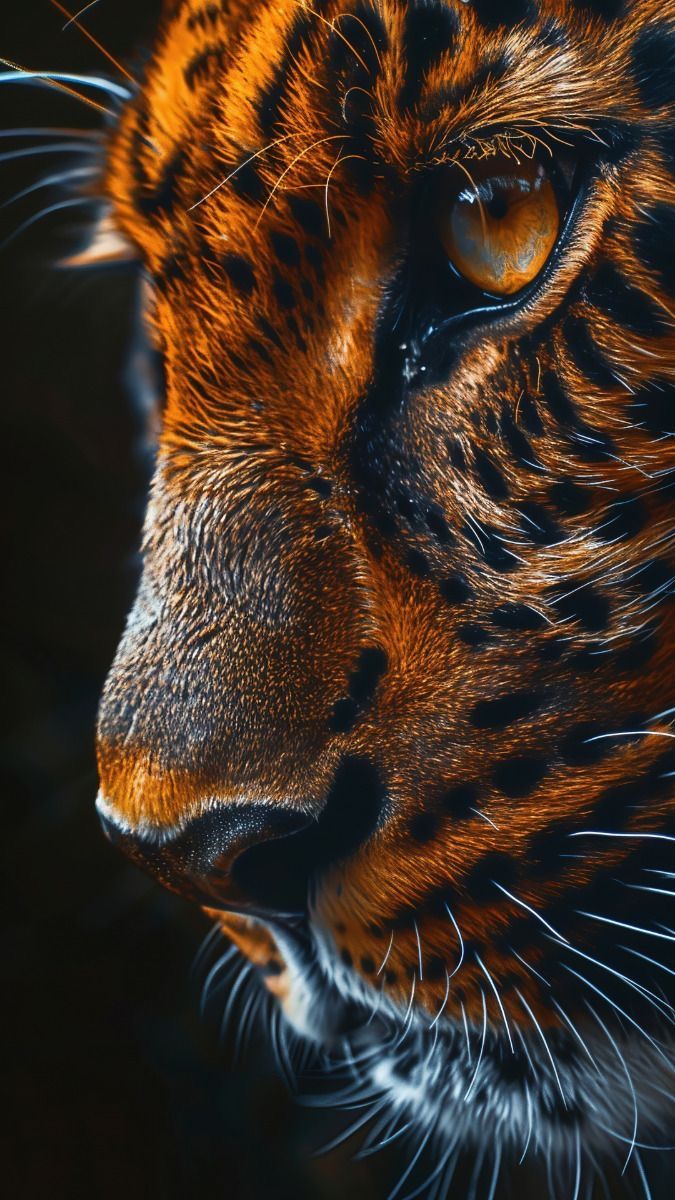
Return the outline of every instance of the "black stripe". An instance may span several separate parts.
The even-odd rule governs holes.
[[[632,52],[633,73],[640,97],[646,107],[654,109],[667,105],[672,106],[675,102],[675,26],[668,24],[646,27],[637,37]]]
[[[514,25],[519,22],[535,20],[538,14],[535,5],[528,0],[473,0],[472,6],[480,22],[486,27],[491,29],[506,25]]]
[[[616,388],[617,382],[610,366],[602,352],[593,339],[587,320],[578,316],[568,316],[563,324],[563,332],[571,356],[578,367],[592,383],[604,390]]]
[[[669,295],[675,295],[675,207],[661,203],[647,210],[644,220],[635,224],[633,232],[633,241],[636,252],[642,264],[656,275],[659,281]]]
[[[399,102],[402,109],[407,109],[413,106],[419,98],[425,77],[429,71],[454,45],[459,26],[458,15],[441,0],[417,0],[417,2],[408,6],[404,34],[404,49],[405,75]]]
[[[294,60],[297,56],[305,39],[313,27],[313,18],[311,14],[299,12],[296,16],[286,40],[281,59],[274,72],[270,82],[261,94],[258,104],[258,112],[261,130],[266,137],[272,137],[279,118],[281,105],[287,90],[288,82],[292,75]]]
[[[645,335],[663,332],[666,326],[663,312],[650,297],[627,281],[620,271],[613,264],[604,263],[597,270],[586,286],[585,293],[587,300],[605,313],[615,322],[639,334]],[[675,260],[675,247],[665,248],[665,254]]]

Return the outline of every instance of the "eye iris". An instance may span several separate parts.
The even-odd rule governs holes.
[[[441,236],[447,254],[459,271],[480,289],[503,295],[510,295],[520,290],[534,279],[544,265],[557,239],[560,221],[557,200],[552,184],[541,166],[533,163],[511,164],[508,170],[476,181],[472,187],[467,184],[455,198],[441,220]]]

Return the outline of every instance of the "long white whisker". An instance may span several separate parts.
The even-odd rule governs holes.
[[[12,205],[42,189],[60,184],[72,180],[97,174],[97,168],[93,167],[75,168],[71,170],[50,175],[23,189],[8,199],[0,204],[0,209],[4,209]]]
[[[515,990],[523,1006],[533,1022],[543,1044],[551,1065],[560,1093],[565,1108],[568,1108],[567,1100],[564,1093],[554,1058],[540,1024],[530,1006],[517,987]]]
[[[585,1005],[605,1034],[613,1049],[624,1073],[630,1089],[633,1107],[633,1127],[631,1141],[621,1174],[624,1175],[636,1146],[639,1118],[637,1099],[633,1080],[624,1056],[621,1052],[617,1042],[606,1025],[587,1000]]]
[[[478,1076],[482,1061],[485,1045],[487,1029],[487,1007],[484,993],[481,988],[481,993],[483,1009],[483,1020],[481,1042],[476,1067],[468,1087],[462,1099],[466,1102],[476,1082]]]
[[[42,210],[25,221],[11,234],[0,244],[0,251],[3,250],[22,234],[25,230],[57,211],[72,207],[95,203],[100,203],[99,199],[92,197],[87,197],[83,196],[58,202]]]
[[[512,1040],[510,1028],[506,1014],[498,989],[492,976],[476,952],[475,957],[480,968],[486,977],[493,992],[502,1016],[503,1021],[512,1054],[515,1053],[514,1045]]]
[[[22,148],[0,154],[0,163],[49,154],[69,152],[83,154],[92,154],[92,146],[75,142],[64,142],[41,146]]]
[[[89,75],[81,75],[63,72],[26,71],[22,69],[0,72],[0,83],[61,82],[86,86],[105,92],[123,100],[130,100],[133,94],[131,90],[119,84],[100,77]]]
[[[461,931],[452,911],[447,903],[444,903],[444,906],[457,935],[460,949],[460,956],[458,961],[450,976],[450,980],[457,974],[461,967],[465,956],[465,946]]]

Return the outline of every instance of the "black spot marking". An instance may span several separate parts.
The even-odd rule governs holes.
[[[252,156],[245,153],[239,166],[233,168],[230,181],[231,188],[237,195],[248,202],[255,203],[262,203],[266,195],[265,187],[254,162],[246,161]]]
[[[253,290],[256,283],[255,274],[249,262],[241,256],[233,253],[227,253],[221,260],[224,271],[234,286],[244,295],[249,295]]]
[[[474,456],[476,468],[479,478],[488,495],[497,500],[503,500],[509,497],[509,489],[502,473],[490,458],[480,449],[474,448]]]
[[[603,263],[596,271],[586,288],[586,296],[589,301],[617,323],[638,334],[647,335],[662,332],[665,327],[665,314],[648,295],[628,282],[622,274],[611,263]]]
[[[357,669],[350,678],[349,685],[349,694],[358,704],[363,705],[371,700],[381,677],[386,672],[388,663],[386,652],[379,647],[368,647],[361,652]]]
[[[538,650],[539,658],[544,662],[558,662],[562,658],[565,648],[564,640],[553,637],[554,638],[547,638],[544,642],[539,645]]]
[[[272,137],[277,124],[289,81],[293,77],[294,64],[303,43],[312,26],[312,18],[310,13],[297,13],[285,44],[284,51],[268,85],[263,91],[258,102],[258,113],[261,130],[268,137]]]
[[[531,691],[507,693],[494,699],[480,701],[475,704],[469,715],[469,719],[474,726],[482,729],[503,727],[513,722],[531,715],[542,704],[543,696],[541,692]]]
[[[590,584],[583,584],[555,601],[556,606],[563,616],[579,621],[582,626],[590,632],[598,632],[604,630],[609,622],[611,609],[609,599]]]
[[[482,525],[479,534],[469,528],[468,533],[476,543],[483,558],[488,566],[501,573],[512,571],[518,567],[519,563],[515,556],[506,549],[496,530],[488,526]]]
[[[522,21],[529,21],[534,15],[534,7],[529,0],[473,0],[472,5],[481,23],[488,28],[492,29],[505,25],[514,25]]]
[[[381,16],[371,4],[361,0],[352,10],[335,19],[335,28],[329,37],[328,56],[330,66],[334,72],[348,72],[351,77],[350,82],[373,83],[379,70],[379,59],[388,47],[387,31]],[[367,74],[367,79],[357,77],[363,76],[364,67]]]
[[[518,507],[522,517],[520,524],[523,533],[532,541],[541,545],[549,545],[554,544],[562,540],[564,536],[564,532],[543,506],[535,502],[524,502]]]
[[[184,77],[187,85],[193,92],[196,84],[208,78],[213,67],[222,68],[226,58],[226,46],[224,42],[219,42],[208,46],[200,52],[189,62],[184,71]]]
[[[425,964],[424,973],[427,979],[431,982],[436,982],[444,978],[446,974],[446,968],[444,960],[439,955],[434,955],[429,958]]]
[[[342,963],[347,967],[351,967],[353,964],[353,959],[350,951],[345,948],[342,950],[340,955]]]
[[[655,558],[646,563],[637,575],[634,582],[644,594],[651,594],[659,592],[665,595],[672,595],[672,591],[675,580],[675,573],[672,566],[664,559]]]
[[[410,822],[409,828],[410,836],[416,841],[422,844],[426,843],[433,839],[438,831],[439,825],[439,821],[436,814],[429,812],[422,812],[415,815]]]
[[[500,884],[509,890],[513,888],[518,878],[518,872],[516,864],[513,858],[507,854],[496,852],[492,852],[485,855],[472,869],[466,878],[465,885],[466,890],[474,901],[480,903],[494,902],[500,898],[500,893],[495,884]],[[465,955],[467,950],[465,942]]]
[[[326,499],[331,496],[333,489],[332,481],[319,476],[310,479],[305,482],[305,487],[316,492],[320,497]]]
[[[439,590],[444,599],[449,603],[455,605],[465,603],[472,595],[472,591],[465,579],[460,574],[452,574],[441,582]]]
[[[258,316],[257,321],[257,326],[264,337],[272,343],[279,349],[283,349],[283,341],[267,319],[262,316]]]
[[[404,49],[405,75],[399,103],[403,109],[412,107],[419,98],[425,76],[444,54],[453,48],[459,25],[457,15],[441,0],[427,0],[425,4],[415,3],[408,5],[404,34]]]
[[[470,622],[460,626],[457,631],[458,637],[467,645],[474,647],[482,645],[490,639],[490,633],[477,623]]]
[[[632,59],[633,73],[640,97],[647,108],[656,109],[665,105],[672,106],[675,102],[675,28],[669,25],[657,25],[646,26],[636,37],[632,50]]]
[[[368,956],[362,956],[360,960],[360,966],[362,971],[367,975],[371,975],[375,973],[375,964],[372,958]]]
[[[575,409],[556,374],[551,371],[546,371],[542,377],[541,386],[545,400],[554,419],[563,425],[569,426],[577,423],[578,417]]]
[[[442,795],[439,803],[456,819],[465,819],[473,815],[472,810],[478,804],[478,791],[474,784],[466,783],[460,783],[455,785]]]
[[[608,22],[613,21],[623,13],[625,6],[625,0],[572,0],[572,5],[582,13],[599,17]]]
[[[423,553],[415,549],[411,549],[407,555],[407,564],[411,572],[415,575],[421,578],[427,577],[429,573],[429,565],[427,560]]]
[[[522,631],[537,630],[543,628],[546,624],[545,618],[538,612],[525,604],[513,603],[506,603],[494,609],[491,618],[496,627],[509,630]]]
[[[281,262],[289,266],[297,266],[300,261],[300,252],[296,239],[290,235],[280,232],[273,232],[271,235],[271,241],[274,253]]]
[[[436,509],[427,509],[425,516],[425,520],[429,529],[439,542],[446,544],[453,540],[453,536],[444,517]]]
[[[337,701],[334,706],[330,724],[332,729],[336,732],[341,733],[349,732],[355,723],[358,716],[358,705],[352,698],[344,698]]]
[[[656,435],[675,432],[675,385],[665,380],[646,384],[635,393],[628,407],[632,419]]]
[[[463,472],[466,470],[466,460],[463,448],[459,442],[448,438],[446,443],[451,463],[458,471]]]
[[[563,323],[563,331],[569,353],[579,369],[591,382],[601,389],[607,390],[616,388],[617,381],[613,371],[602,351],[594,341],[587,320],[578,316],[568,316]]]
[[[283,970],[282,964],[277,960],[271,957],[264,966],[264,974],[271,977],[280,975]]]
[[[293,216],[307,234],[314,236],[320,236],[324,229],[324,213],[320,206],[314,201],[303,197],[291,196],[288,201],[291,212]]]
[[[665,290],[671,296],[675,294],[675,207],[662,203],[648,209],[644,220],[636,223],[633,232],[633,240],[638,257],[645,267],[654,273]]]
[[[493,781],[495,788],[511,798],[522,798],[531,793],[539,784],[547,772],[548,766],[545,760],[537,757],[521,756],[513,756],[505,759],[496,765],[493,772]]]
[[[590,506],[591,498],[589,491],[572,480],[563,480],[551,486],[549,494],[552,502],[561,512],[567,515],[574,516],[580,515],[586,512]]]
[[[537,465],[538,459],[536,454],[528,439],[516,425],[508,408],[504,406],[501,417],[501,433],[513,456],[517,462],[527,465]]]
[[[273,292],[279,306],[286,310],[291,310],[296,306],[297,300],[295,292],[292,286],[282,277],[275,273],[273,284]]]
[[[635,496],[630,496],[619,501],[614,502],[607,506],[598,531],[603,540],[628,540],[638,535],[644,529],[648,519],[648,512],[643,501]]]
[[[168,215],[172,213],[179,196],[179,186],[182,179],[186,158],[184,150],[179,150],[173,155],[164,168],[160,178],[148,194],[139,194],[136,198],[137,207],[142,214],[149,216],[161,211]]]

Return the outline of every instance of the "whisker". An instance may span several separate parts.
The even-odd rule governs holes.
[[[482,1061],[485,1045],[487,1029],[487,1007],[484,992],[480,988],[483,1008],[483,1020],[481,1042],[476,1067],[468,1087],[462,1101],[466,1102],[476,1082]]]
[[[506,1014],[499,992],[492,976],[482,961],[477,952],[475,958],[480,968],[486,977],[495,996],[502,1018],[511,1050],[512,1054],[515,1052],[510,1029]]]
[[[104,55],[107,60],[126,78],[136,87],[138,83],[134,78],[95,37],[92,33],[85,28],[80,22],[77,15],[73,16],[60,2],[60,0],[50,0],[51,4],[69,19],[64,29],[74,24],[78,29],[89,42]]]
[[[626,1019],[647,1041],[668,1066],[671,1070],[672,1064],[658,1044],[635,1019],[587,978],[563,962],[561,968],[573,975],[612,1007],[618,1014]]]
[[[70,18],[64,26],[62,31],[65,31],[70,25],[76,21],[99,2],[99,0],[89,0],[89,3],[85,4],[77,13],[70,17]]]
[[[4,72],[0,72],[0,83],[19,83],[30,82],[45,83],[55,85],[79,84],[103,91],[112,96],[125,101],[131,99],[133,93],[127,88],[119,84],[101,77],[90,75],[83,75],[66,72],[51,72],[28,70],[10,60],[0,57],[0,62],[11,70]],[[86,103],[93,104],[93,101],[70,88],[64,87],[63,90]],[[115,115],[108,110],[103,109],[110,115]]]
[[[560,1093],[564,1107],[568,1108],[567,1100],[564,1093],[555,1061],[547,1040],[544,1034],[540,1024],[530,1006],[518,988],[515,988],[516,993],[523,1006],[533,1022],[541,1039],[552,1067],[553,1071]]]
[[[58,185],[66,181],[99,174],[96,167],[83,167],[47,176],[43,179],[23,189],[8,199],[0,203],[0,210],[7,208],[39,190],[49,187]]]
[[[450,980],[457,974],[464,960],[465,954],[465,944],[458,924],[451,909],[445,901],[444,906],[457,935],[460,949],[460,955],[459,960],[450,975]]]
[[[100,200],[95,197],[82,196],[58,202],[53,204],[27,219],[0,244],[0,252],[11,244],[24,232],[38,222],[57,211],[72,207],[90,204],[100,204]]]
[[[71,127],[42,126],[44,127],[19,127],[8,129],[0,129],[0,138],[39,137],[48,137],[52,136],[59,137],[70,136],[82,139],[90,139],[101,140],[101,134],[99,130],[82,129]]]
[[[93,147],[75,142],[63,142],[41,146],[27,147],[0,153],[0,163],[48,154],[69,153],[91,154]]]
[[[636,1146],[639,1119],[637,1099],[633,1080],[624,1056],[610,1031],[590,1003],[586,1000],[585,1005],[605,1034],[613,1049],[625,1075],[630,1089],[633,1107],[633,1127],[630,1147],[621,1172],[624,1176]]]
[[[377,972],[378,977],[382,973],[390,956],[394,941],[394,931],[392,928],[389,944],[386,953]]]
[[[339,134],[332,134],[316,140],[311,145],[307,146],[294,157],[291,162],[284,170],[278,178],[267,197],[255,224],[255,228],[257,229],[267,209],[283,180],[297,163],[301,159],[318,146],[326,143],[332,140],[345,140],[347,135]]]

